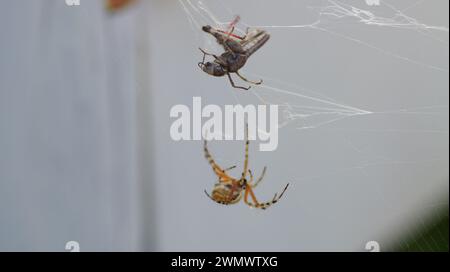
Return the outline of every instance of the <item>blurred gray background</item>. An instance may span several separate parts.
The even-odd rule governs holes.
[[[379,6],[370,6],[364,1],[221,1],[217,0],[143,1],[112,14],[105,11],[103,1],[82,1],[79,7],[68,7],[62,0],[0,0],[0,168],[0,251],[64,251],[67,241],[78,241],[82,251],[114,250],[125,251],[364,251],[366,242],[376,240],[383,249],[448,206],[448,40],[448,0],[416,1],[402,0],[381,1]],[[266,211],[250,209],[242,203],[232,206],[219,206],[205,196],[203,190],[211,190],[216,179],[203,155],[201,141],[174,142],[169,135],[171,107],[177,104],[192,105],[192,96],[201,96],[203,104],[280,104],[279,148],[272,152],[259,152],[257,140],[250,145],[250,167],[256,174],[268,165],[266,177],[254,192],[261,201],[268,200],[289,181],[291,185],[281,201]],[[236,13],[242,17],[240,28],[259,26],[271,32],[271,40],[251,58],[243,71],[250,79],[264,78],[265,84],[248,92],[232,89],[226,79],[209,77],[198,69],[197,64],[201,59],[200,46],[210,51],[219,52],[213,40],[199,29],[199,25],[230,21]],[[222,166],[242,165],[245,145],[240,141],[214,141],[209,144],[213,155]],[[360,110],[348,113],[349,106]],[[232,174],[240,175],[240,166]]]

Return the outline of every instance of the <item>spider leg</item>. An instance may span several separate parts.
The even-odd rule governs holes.
[[[248,130],[248,124],[246,124],[245,131],[246,142],[245,145],[245,154],[244,167],[242,175],[242,179],[244,179],[246,174],[248,170],[248,153],[249,147]]]
[[[220,181],[222,182],[231,180],[232,178],[228,176],[225,172],[215,161],[209,151],[207,147],[207,142],[205,139],[204,144],[204,151],[205,157],[208,161],[208,162],[211,166],[214,172],[219,178]]]
[[[250,85],[249,87],[245,87],[237,86],[233,83],[235,82],[233,81],[229,72],[227,72],[227,75],[230,82],[232,86],[232,87],[240,89],[248,90],[250,89]]]
[[[227,205],[227,203],[218,201],[216,200],[209,194],[208,193],[206,190],[204,190],[205,194],[213,201],[219,204]]]
[[[211,194],[208,194],[207,190],[206,192],[206,188],[204,191],[207,196],[212,200],[216,202],[210,195]]]
[[[250,176],[250,180],[249,183],[252,184],[253,180],[253,175],[251,170],[249,168],[248,172]],[[252,186],[254,187],[253,184]]]
[[[223,170],[225,172],[230,170],[236,168],[236,165],[229,167]]]
[[[289,185],[289,183],[288,183],[283,190],[279,196],[278,197],[276,193],[274,197],[270,202],[260,203],[258,202],[254,193],[250,185],[246,187],[245,192],[244,198],[244,202],[251,207],[258,208],[265,210],[266,209],[272,205],[278,202],[278,201],[283,195],[287,189]],[[253,201],[253,203],[249,202],[248,200],[248,196],[249,194]]]
[[[261,175],[258,179],[252,186],[254,189],[264,177],[267,167],[264,167],[264,168]]]
[[[244,77],[240,74],[239,73],[238,71],[234,72],[243,80],[247,82],[252,84],[259,85],[264,81],[261,79],[257,82],[249,80]]]
[[[247,184],[246,188],[245,189],[244,198],[244,202],[251,207],[259,207],[260,204],[259,203],[256,198],[256,197],[253,192],[251,188],[251,185]],[[250,203],[248,200],[249,193],[254,203]]]

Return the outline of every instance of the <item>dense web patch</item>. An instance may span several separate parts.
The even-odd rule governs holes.
[[[330,97],[329,92],[320,92],[265,75],[258,74],[246,69],[245,73],[254,78],[264,78],[264,83],[251,89],[257,103],[278,104],[281,112],[279,123],[281,127],[292,126],[300,131],[316,129],[322,132],[332,132],[342,136],[343,143],[352,152],[362,158],[356,163],[347,167],[324,170],[321,174],[298,177],[304,180],[321,178],[351,172],[358,172],[362,179],[371,177],[371,168],[380,167],[385,171],[389,168],[403,167],[407,169],[427,164],[435,165],[442,170],[448,159],[448,153],[444,152],[413,159],[407,157],[395,157],[388,153],[380,152],[371,147],[374,140],[367,135],[398,138],[405,137],[420,138],[427,134],[441,143],[441,148],[448,149],[448,99],[432,104],[408,104],[402,96],[393,94],[388,99],[399,107],[387,109],[376,104],[363,106],[342,102],[342,98]],[[398,50],[395,41],[388,43],[375,42],[362,37],[355,29],[362,29],[381,31],[402,31],[416,35],[418,40],[437,46],[437,50],[448,51],[448,26],[428,24],[407,14],[412,10],[430,4],[424,0],[403,2],[402,8],[398,8],[389,1],[376,0],[356,1],[346,1],[324,0],[305,3],[305,7],[312,15],[314,19],[307,23],[293,24],[269,24],[265,22],[249,22],[243,16],[235,31],[243,35],[246,28],[261,28],[270,31],[290,31],[291,35],[301,35],[301,30],[309,30],[328,35],[333,39],[346,41],[356,47],[362,47],[373,53],[401,63],[406,67],[415,67],[440,80],[439,91],[448,92],[448,55],[442,54],[447,61],[443,62],[431,58],[421,57],[408,51]],[[213,40],[200,31],[201,27],[207,24],[224,29],[238,12],[232,8],[237,8],[226,1],[214,0],[205,1],[197,0],[178,0],[190,23],[193,33],[201,45],[207,48],[215,46]],[[417,221],[425,225],[424,213],[434,213],[436,207],[448,207],[448,202],[439,200],[424,207]],[[387,118],[405,120],[401,126],[389,127],[379,122],[379,118]],[[437,242],[432,242],[422,250],[432,250]],[[358,126],[352,126],[352,122],[357,122]],[[332,92],[339,95],[339,89]],[[439,120],[439,122],[427,122],[430,120]],[[306,19],[294,19],[302,22]],[[378,197],[383,201],[383,194]],[[430,81],[429,86],[436,83]],[[406,243],[403,248],[409,248]],[[448,169],[446,179],[448,180]]]
[[[310,24],[288,25],[251,25],[241,19],[241,25],[252,28],[275,29],[294,29],[307,28],[325,32],[340,38],[345,39],[406,62],[442,72],[448,74],[448,68],[434,65],[416,60],[410,57],[397,54],[354,37],[340,33],[329,26],[341,23],[361,24],[369,26],[376,26],[390,28],[396,28],[415,31],[429,38],[448,45],[448,42],[433,36],[432,31],[448,33],[448,27],[427,25],[405,14],[404,11],[420,4],[420,1],[400,10],[385,2],[366,1],[368,6],[379,4],[384,8],[376,11],[388,13],[390,17],[378,16],[366,9],[359,8],[337,1],[325,1],[326,5],[319,7],[308,7],[317,14],[318,19]],[[441,114],[448,110],[448,105],[428,105],[420,107],[395,109],[387,111],[374,111],[370,109],[363,109],[355,106],[339,103],[333,99],[317,92],[296,86],[291,89],[287,88],[281,88],[275,84],[277,80],[270,80],[270,77],[253,74],[252,75],[266,79],[264,84],[258,87],[267,91],[262,92],[256,88],[252,90],[254,95],[263,103],[275,103],[279,104],[283,113],[281,126],[297,120],[305,121],[299,127],[300,129],[317,127],[350,117],[374,114]],[[222,20],[214,13],[209,4],[217,6],[217,10],[228,10],[227,19],[235,16],[231,10],[225,7],[222,1],[178,0],[186,13],[196,35],[204,35],[199,30],[202,25],[209,24],[223,29],[231,22]],[[201,38],[208,46],[212,46],[213,41],[207,37]],[[245,30],[237,28],[236,31],[244,34]],[[300,101],[293,105],[292,99]],[[275,94],[280,94],[277,99],[272,96]],[[264,93],[272,97],[267,98]],[[308,123],[308,119],[313,120]]]

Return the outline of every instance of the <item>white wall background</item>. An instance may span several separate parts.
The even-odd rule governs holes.
[[[17,1],[2,0],[0,12],[1,61],[0,70],[0,179],[0,250],[42,250],[63,251],[67,241],[79,241],[82,250],[132,250],[137,248],[138,223],[136,155],[136,86],[135,79],[133,16],[109,16],[104,11],[102,1],[83,1],[80,7],[67,7],[63,1],[46,0],[34,1],[21,0]]]
[[[61,1],[1,0],[0,21],[0,186],[0,250],[63,250],[68,240],[80,241],[81,250],[296,250],[364,250],[365,241],[378,240],[383,248],[400,234],[411,232],[410,224],[423,222],[448,202],[448,32],[431,33],[361,25],[353,21],[337,23],[327,28],[347,36],[352,36],[393,53],[389,54],[354,41],[314,29],[268,28],[272,37],[266,46],[252,57],[244,72],[254,79],[259,73],[269,85],[301,94],[311,95],[308,88],[342,103],[378,113],[349,118],[308,130],[296,129],[305,124],[318,124],[315,120],[297,120],[280,129],[279,148],[274,152],[258,152],[256,142],[251,144],[250,167],[258,174],[266,164],[269,172],[255,193],[261,200],[268,199],[288,182],[292,184],[282,201],[267,211],[252,210],[241,204],[223,207],[211,202],[202,191],[211,189],[216,179],[203,157],[201,141],[175,142],[169,138],[170,108],[176,104],[192,104],[192,96],[201,96],[205,104],[260,103],[253,93],[231,90],[226,79],[211,78],[199,71],[196,65],[201,57],[198,46],[214,50],[209,38],[188,23],[186,15],[178,1],[144,1],[139,5],[114,15],[105,13],[101,1],[82,1],[81,7],[69,8]],[[317,20],[317,13],[306,7],[320,5],[315,1],[204,1],[221,20],[238,13],[249,25],[282,25],[307,24]],[[448,26],[448,2],[435,0],[410,8],[407,14],[427,24]],[[243,158],[243,142],[210,142],[211,152],[222,165],[227,166],[241,163]],[[255,87],[255,92],[270,101],[310,106],[312,101]],[[398,8],[410,7],[407,1],[390,1]],[[208,22],[194,14],[199,24]],[[443,72],[428,66],[442,67]]]

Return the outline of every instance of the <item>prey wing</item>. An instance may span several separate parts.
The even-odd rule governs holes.
[[[247,55],[248,56],[250,56],[260,48],[269,40],[270,36],[266,31],[258,29],[254,29],[250,31],[249,31],[245,37],[240,43]]]

